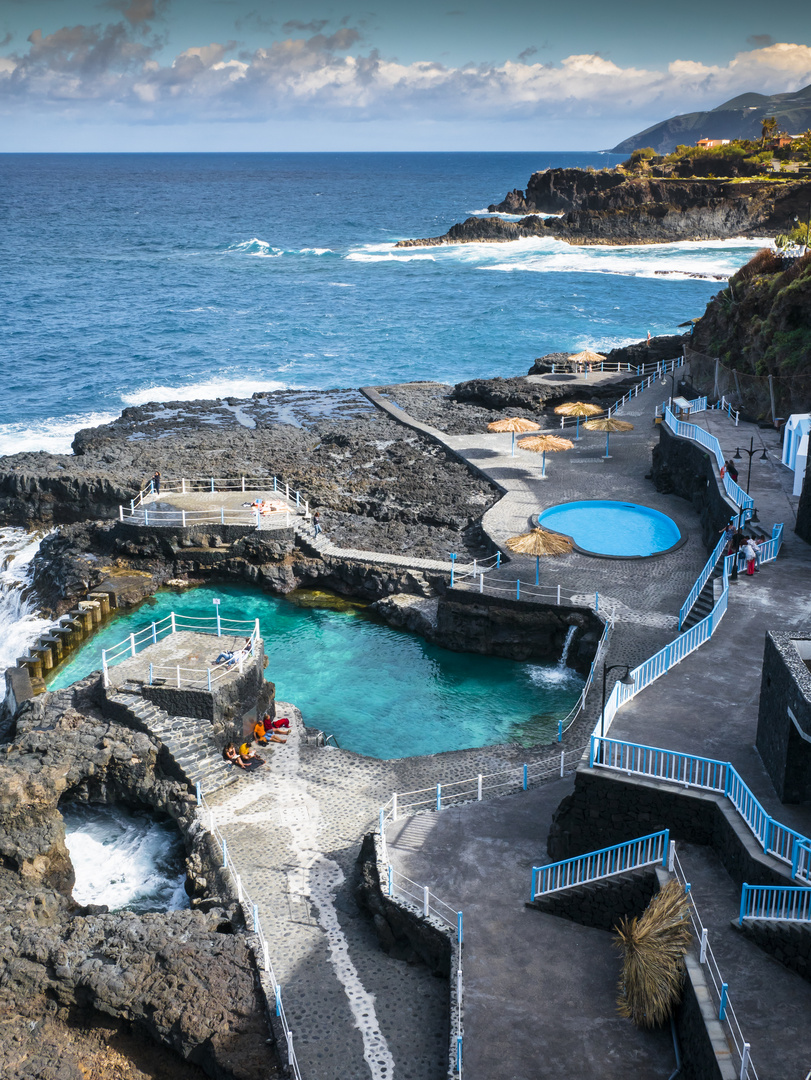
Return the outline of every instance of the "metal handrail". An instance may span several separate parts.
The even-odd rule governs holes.
[[[680,633],[684,622],[714,570],[728,542],[727,537],[724,533],[719,540],[687,597],[679,612],[679,631]]]
[[[743,919],[748,918],[768,919],[773,921],[806,922],[811,921],[811,887],[751,885],[744,883],[742,889],[739,919],[739,925],[743,925]]]
[[[668,863],[668,867],[685,889],[687,895],[688,909],[698,949],[698,961],[706,970],[715,993],[718,1020],[726,1024],[726,1030],[737,1055],[739,1064],[738,1075],[739,1080],[758,1080],[757,1070],[751,1060],[750,1045],[744,1038],[740,1025],[729,998],[728,985],[724,980],[708,939],[708,932],[702,922],[698,912],[690,885],[675,851],[675,843],[671,842]]]
[[[541,896],[659,863],[666,867],[669,849],[669,830],[662,830],[636,839],[542,866],[532,867],[530,902]]]

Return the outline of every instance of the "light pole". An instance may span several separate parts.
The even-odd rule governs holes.
[[[605,721],[606,689],[607,675],[610,671],[621,668],[625,669],[624,675],[620,677],[618,681],[624,685],[629,686],[634,686],[634,680],[630,673],[630,665],[626,664],[614,664],[603,667],[602,689],[602,704],[600,718],[600,739],[604,739]]]

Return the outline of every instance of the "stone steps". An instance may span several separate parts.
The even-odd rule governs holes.
[[[107,700],[112,704],[127,711],[137,727],[144,729],[160,741],[189,785],[193,790],[199,780],[205,795],[218,790],[240,779],[238,772],[223,760],[221,751],[212,738],[210,721],[201,718],[172,716],[132,691],[107,693]]]

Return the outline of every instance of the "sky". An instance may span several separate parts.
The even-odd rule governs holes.
[[[766,6],[759,0],[683,0],[677,5],[656,5],[647,0],[578,0],[578,5],[531,0],[514,0],[502,6],[483,0],[410,0],[398,3],[305,0],[0,0],[0,152],[186,151],[601,150],[671,115],[715,106],[742,92],[771,93],[798,90],[811,82],[811,4],[780,0]]]

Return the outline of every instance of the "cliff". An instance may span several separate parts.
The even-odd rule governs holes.
[[[401,241],[397,247],[504,241],[530,236],[553,236],[574,244],[634,244],[774,235],[791,229],[795,216],[805,216],[811,197],[811,182],[806,180],[730,179],[634,176],[618,171],[591,172],[577,169],[551,169],[533,174],[524,192],[514,188],[499,204],[491,204],[488,209],[494,213],[525,214],[519,222],[471,217],[439,237]],[[544,220],[537,214],[558,215]]]

